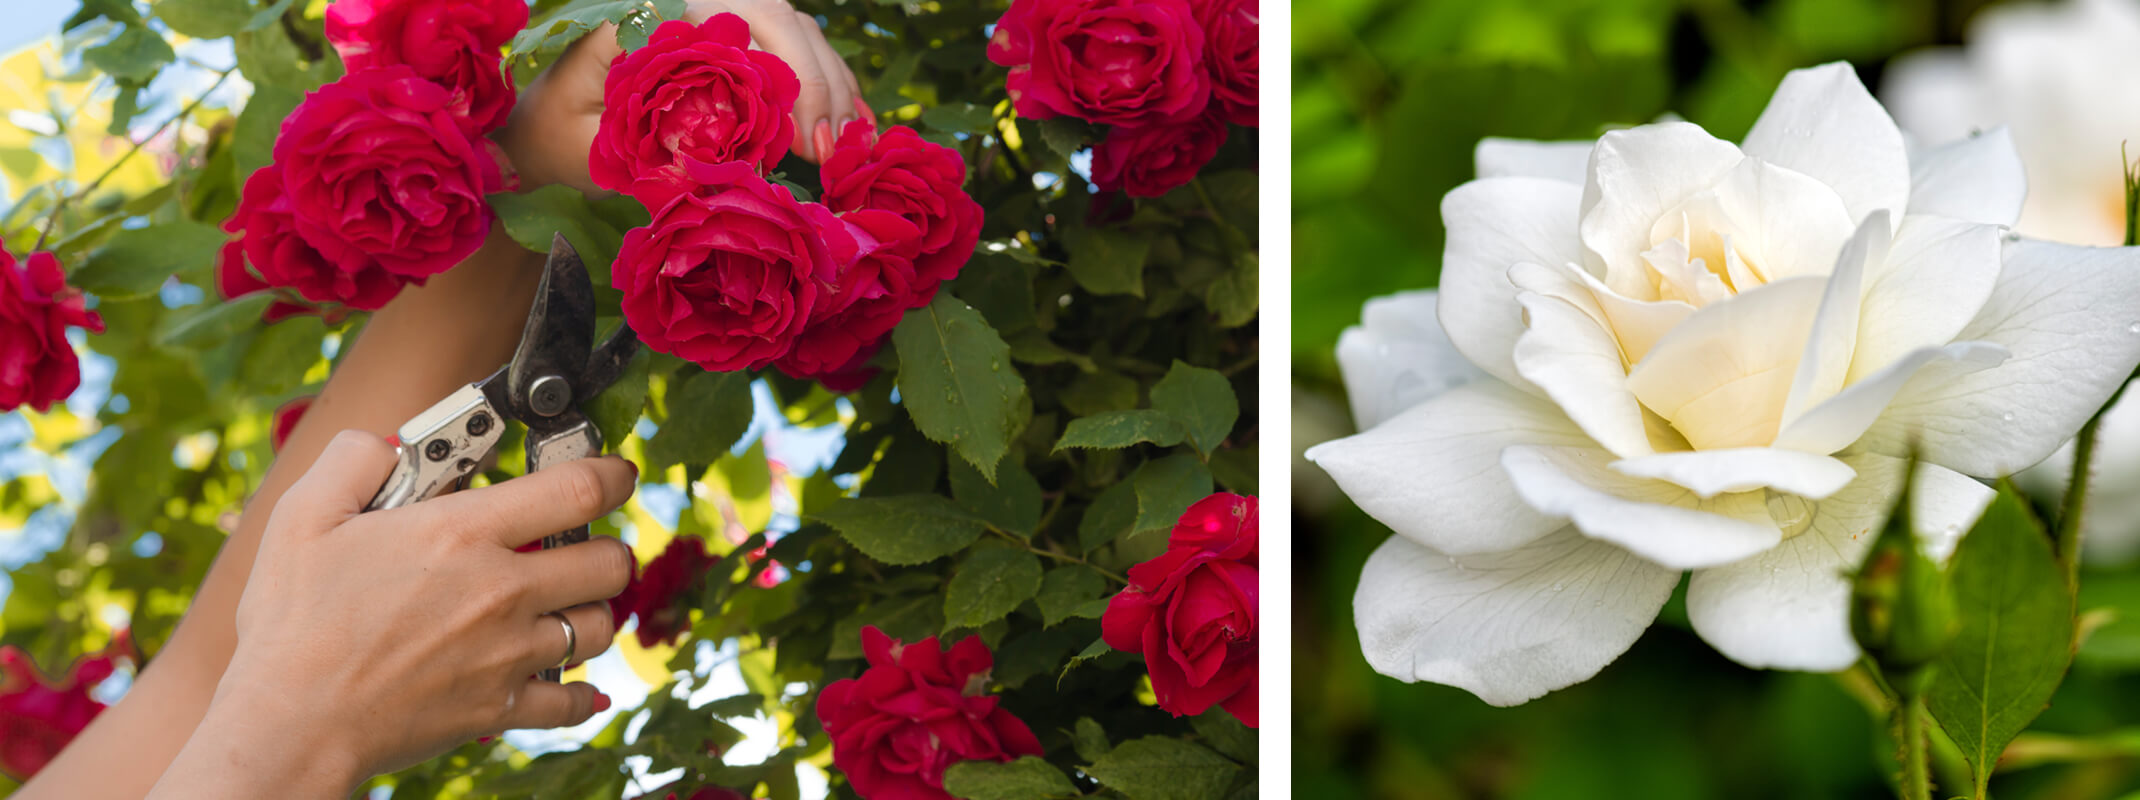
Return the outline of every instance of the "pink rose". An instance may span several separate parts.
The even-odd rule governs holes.
[[[639,180],[690,160],[714,164],[739,160],[767,172],[787,153],[795,134],[791,112],[801,88],[793,70],[771,53],[750,50],[750,28],[740,17],[723,12],[696,26],[675,19],[660,24],[644,47],[619,57],[611,66],[605,82],[605,104],[590,154],[590,172],[596,185],[628,193]]]
[[[1188,183],[1216,154],[1227,138],[1227,123],[1214,116],[1202,116],[1182,124],[1138,128],[1116,127],[1094,148],[1091,171],[1094,185],[1104,191],[1121,190],[1134,197],[1157,197]]]
[[[79,361],[65,333],[68,327],[81,327],[93,333],[102,333],[105,325],[99,313],[88,310],[82,293],[67,286],[57,257],[48,252],[32,253],[21,265],[8,253],[0,249],[0,413],[25,405],[42,412],[71,395],[80,383]]]
[[[943,773],[951,764],[974,760],[1009,762],[1022,755],[1042,755],[1042,748],[1026,724],[998,705],[998,698],[985,691],[994,657],[975,635],[946,650],[934,636],[906,646],[870,625],[860,635],[869,666],[860,677],[837,681],[825,687],[818,697],[817,713],[833,746],[833,764],[846,776],[856,795],[873,800],[953,800],[942,786]]]
[[[911,257],[913,275],[905,290],[907,307],[927,305],[942,282],[953,279],[971,257],[983,223],[983,210],[962,188],[966,177],[964,160],[955,150],[924,140],[910,128],[896,125],[878,134],[866,119],[847,124],[832,154],[820,169],[824,202],[839,213],[873,209],[895,212],[918,228],[920,237]]]
[[[1196,502],[1175,524],[1166,553],[1128,570],[1129,586],[1111,600],[1102,618],[1103,639],[1116,650],[1143,654],[1159,707],[1178,716],[1199,714],[1218,704],[1253,729],[1258,723],[1257,686],[1258,558],[1257,499],[1221,492]]]
[[[1229,122],[1253,128],[1258,125],[1259,17],[1257,0],[1191,0],[1195,15],[1204,30],[1206,41],[1205,59],[1212,83],[1212,107]]]
[[[649,349],[682,357],[714,372],[759,368],[787,354],[842,270],[818,230],[829,211],[818,205],[799,203],[790,192],[759,177],[747,162],[732,161],[718,164],[688,163],[681,171],[665,171],[635,184],[633,193],[655,211],[650,225],[627,232],[612,272],[612,284],[622,292],[624,316]]]
[[[895,212],[866,209],[831,218],[822,232],[837,261],[850,265],[835,281],[836,290],[820,305],[820,311],[797,339],[792,350],[774,364],[784,372],[798,378],[816,378],[832,391],[853,391],[876,373],[866,366],[911,305],[915,277],[911,257],[920,240],[919,229]]]
[[[1005,84],[1018,115],[1035,120],[1065,115],[1107,125],[1145,125],[1183,121],[1204,112],[1213,88],[1204,64],[1206,45],[1204,34],[1186,0],[1015,0],[998,23],[987,50],[990,61],[1011,68]]]
[[[516,96],[510,76],[501,69],[502,47],[527,24],[529,11],[523,0],[337,0],[327,6],[325,32],[349,72],[382,66],[407,65],[421,76],[450,90],[449,109],[475,133],[486,133],[505,123]]]

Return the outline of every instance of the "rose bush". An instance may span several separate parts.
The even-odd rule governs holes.
[[[1174,526],[1166,553],[1129,570],[1129,587],[1111,599],[1102,621],[1104,638],[1115,650],[1145,654],[1158,706],[1179,716],[1199,714],[1218,704],[1249,727],[1258,727],[1257,686],[1258,559],[1259,549],[1256,499],[1221,493],[1195,503]]]
[[[816,710],[833,742],[835,762],[861,796],[897,800],[949,800],[952,796],[944,790],[944,771],[953,763],[968,761],[1008,762],[1025,755],[1041,755],[1042,748],[1025,723],[1004,709],[986,690],[994,658],[978,637],[970,636],[946,649],[933,637],[909,645],[890,638],[874,626],[861,630],[862,648],[870,667],[859,677],[835,682],[824,688]]]
[[[988,24],[1010,9],[801,2],[857,76],[862,101],[819,167],[788,152],[793,96],[769,57],[702,4],[538,0],[498,54],[528,111],[555,73],[542,71],[603,22],[618,23],[604,111],[584,114],[588,172],[612,156],[628,179],[611,193],[547,164],[486,174],[479,122],[501,6],[428,2],[273,6],[247,0],[188,0],[130,9],[97,3],[83,23],[133,40],[227,39],[248,89],[145,112],[130,141],[66,142],[82,175],[27,174],[0,157],[22,216],[0,221],[0,246],[14,253],[53,250],[111,332],[86,338],[83,388],[67,403],[0,421],[0,446],[65,449],[53,479],[0,472],[0,517],[69,526],[65,544],[13,571],[0,638],[56,665],[100,641],[121,608],[153,659],[273,454],[275,410],[318,389],[376,307],[436,266],[450,270],[463,225],[477,220],[538,253],[562,233],[587,264],[602,329],[629,324],[649,346],[605,393],[582,401],[610,448],[642,466],[640,499],[592,528],[633,544],[640,578],[613,609],[637,627],[586,673],[619,703],[584,731],[482,740],[371,784],[400,796],[794,796],[821,784],[835,797],[874,796],[873,781],[975,797],[1038,779],[1066,794],[1171,792],[1191,798],[1230,798],[1253,781],[1256,735],[1220,707],[1185,718],[1138,701],[1151,664],[1105,643],[1101,618],[1133,567],[1164,555],[1164,534],[1190,504],[1217,491],[1256,493],[1256,132],[1237,127],[1176,190],[1134,199],[1097,191],[1079,165],[1109,132],[1074,117],[1026,118],[1013,107],[1007,70],[987,62]],[[827,731],[834,705],[876,725],[901,713],[871,694],[864,628],[907,643],[972,641],[992,664],[940,698],[975,737],[898,737],[894,747]],[[20,108],[43,108],[49,90],[95,122],[69,122],[69,137],[98,129],[125,105],[31,70]],[[482,483],[522,471],[512,438]],[[1195,766],[1196,780],[1155,779],[1149,764]],[[336,195],[377,199],[367,215],[341,215]],[[491,134],[524,145],[527,113]],[[1177,30],[1151,41],[1205,59]],[[1030,737],[985,746],[1012,718]],[[127,153],[125,167],[92,186],[111,152]],[[1254,61],[1237,26],[1231,46],[1237,67]],[[1226,113],[1209,90],[1193,118]],[[396,80],[409,90],[389,103],[374,94]],[[563,124],[531,120],[547,137],[566,138]],[[438,209],[418,176],[439,175]]]
[[[1398,532],[1369,559],[1354,601],[1368,662],[1392,677],[1456,684],[1499,706],[1522,702],[1592,676],[1638,637],[1688,570],[1687,612],[1695,631],[1729,658],[1750,666],[1837,671],[1859,659],[1845,615],[1851,570],[1898,499],[1912,447],[1919,458],[1912,521],[1941,558],[1993,494],[1968,476],[2001,477],[2040,461],[2091,417],[2140,362],[2140,334],[2125,310],[2140,302],[2140,250],[2080,248],[2002,236],[2022,206],[2017,154],[1995,137],[1981,146],[1908,153],[1898,128],[1843,64],[1791,72],[1741,147],[1685,123],[1663,123],[1604,134],[1578,174],[1561,146],[1491,140],[1479,148],[1479,178],[1443,200],[1449,235],[1440,293],[1378,301],[1338,353],[1365,430],[1309,451],[1363,509]]]
[[[0,249],[0,410],[25,406],[42,411],[70,395],[80,384],[80,366],[66,332],[72,327],[100,333],[105,327],[100,315],[88,309],[80,292],[67,286],[57,258],[49,252],[33,253],[20,262]]]

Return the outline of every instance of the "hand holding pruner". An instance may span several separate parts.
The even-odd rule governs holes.
[[[501,439],[505,421],[518,421],[526,427],[526,468],[532,472],[572,460],[600,455],[604,442],[593,422],[580,412],[577,405],[613,383],[641,345],[629,326],[621,326],[597,348],[592,346],[595,320],[592,285],[577,252],[559,235],[554,240],[534,302],[512,361],[489,377],[453,392],[400,427],[393,441],[401,459],[366,510],[395,508],[436,497],[450,488],[463,488]],[[586,525],[543,538],[544,550],[587,540],[589,535]],[[540,673],[545,680],[558,680],[561,669],[553,668]]]

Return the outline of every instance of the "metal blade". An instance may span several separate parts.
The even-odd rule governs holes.
[[[549,418],[572,408],[585,397],[577,383],[586,370],[592,343],[595,316],[591,283],[580,256],[561,234],[555,236],[538,291],[513,359],[508,366],[506,387],[514,416],[524,422]]]
[[[640,341],[627,323],[620,323],[617,328],[593,353],[576,390],[590,397],[603,391],[618,378],[640,350]]]

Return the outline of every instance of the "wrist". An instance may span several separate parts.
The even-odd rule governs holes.
[[[153,798],[240,797],[342,798],[369,776],[361,758],[359,743],[343,733],[351,728],[323,719],[320,706],[304,701],[300,694],[244,683],[235,670],[226,679],[202,721],[151,794]]]

